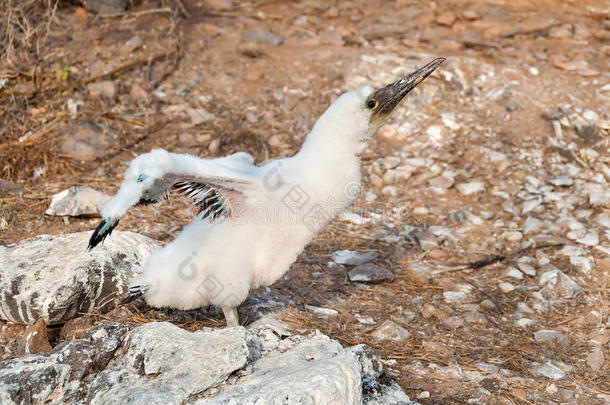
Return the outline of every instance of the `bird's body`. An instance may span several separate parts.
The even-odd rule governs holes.
[[[140,156],[133,160],[126,172],[124,181],[118,194],[106,204],[102,212],[104,219],[91,238],[90,249],[102,241],[130,207],[139,203],[162,202],[170,191],[176,189],[192,198],[199,211],[198,219],[186,226],[176,239],[149,257],[140,276],[132,283],[131,292],[142,295],[151,306],[190,309],[212,304],[222,306],[228,324],[237,324],[236,307],[244,301],[251,289],[272,284],[286,272],[302,250],[329,221],[354,201],[360,185],[360,160],[358,156],[370,138],[404,96],[444,61],[439,58],[406,78],[377,91],[369,87],[363,87],[343,95],[333,103],[316,123],[298,153],[291,157],[272,161],[262,166],[254,166],[252,156],[242,152],[221,159],[205,159],[158,150]],[[396,89],[401,86],[405,88],[400,95]]]

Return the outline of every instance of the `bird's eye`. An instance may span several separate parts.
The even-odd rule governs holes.
[[[373,99],[371,99],[367,101],[367,107],[370,109],[372,109],[376,107],[377,105],[377,101]]]
[[[148,178],[149,176],[145,174],[140,174],[137,179],[137,182],[142,182]]]

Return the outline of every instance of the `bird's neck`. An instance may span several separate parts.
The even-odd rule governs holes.
[[[308,170],[336,171],[342,168],[352,170],[355,168],[359,169],[360,159],[358,155],[364,148],[367,145],[358,139],[364,138],[365,134],[354,134],[353,128],[347,128],[339,122],[328,120],[323,116],[314,126],[312,130],[306,138],[300,150],[294,158],[301,161]]]

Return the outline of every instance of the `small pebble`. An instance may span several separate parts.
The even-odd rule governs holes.
[[[514,242],[519,241],[523,238],[523,234],[521,232],[515,231],[513,232],[507,232],[504,234],[504,238],[509,241]]]
[[[422,391],[417,395],[417,399],[425,399],[430,398],[430,392],[428,391]]]
[[[500,290],[504,293],[509,293],[515,290],[515,286],[510,283],[506,282],[501,282],[499,285]]]
[[[524,277],[523,273],[520,271],[516,269],[511,267],[506,274],[509,278],[510,277],[514,278],[518,280],[522,280]]]
[[[429,214],[429,209],[423,206],[418,206],[413,209],[413,214],[419,216],[424,216]]]
[[[456,186],[459,192],[463,195],[469,195],[481,192],[485,190],[485,184],[481,182],[472,182],[468,183],[461,183]]]

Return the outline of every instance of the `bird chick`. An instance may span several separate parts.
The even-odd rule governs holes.
[[[91,237],[88,249],[92,249],[107,237],[130,208],[137,205],[164,202],[171,191],[190,197],[197,212],[195,220],[184,228],[175,240],[150,256],[144,264],[142,273],[130,284],[128,300],[142,295],[148,304],[154,307],[169,307],[186,310],[212,304],[222,307],[228,326],[239,325],[237,306],[243,302],[251,289],[272,284],[287,271],[298,255],[322,228],[355,200],[361,181],[359,154],[374,134],[408,93],[434,71],[446,59],[437,58],[418,70],[397,81],[377,90],[367,86],[344,94],[332,103],[315,124],[297,154],[288,158],[278,159],[261,166],[254,166],[252,155],[241,152],[222,158],[209,159],[157,150],[137,157],[130,163],[118,193],[102,208],[103,219]]]

